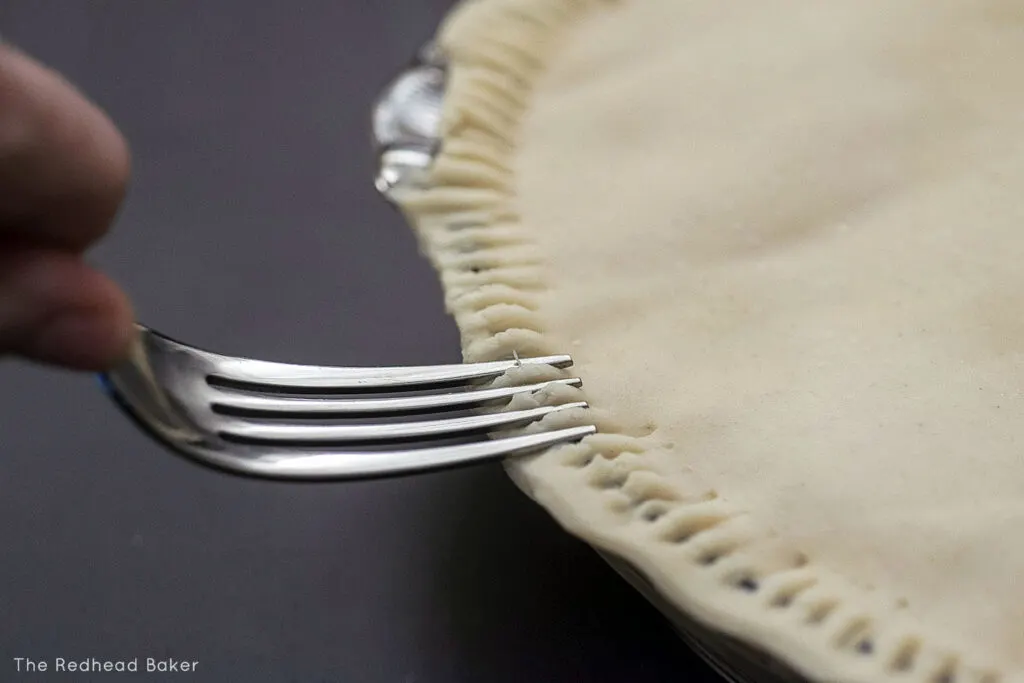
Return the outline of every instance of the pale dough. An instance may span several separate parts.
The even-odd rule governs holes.
[[[508,159],[497,186],[510,197],[500,217],[484,201],[467,200],[469,215],[484,206],[483,228],[511,225],[509,243],[534,255],[510,260],[507,278],[473,284],[443,266],[456,314],[466,296],[489,291],[490,323],[459,320],[467,344],[504,335],[545,352],[572,352],[590,404],[609,418],[669,485],[696,477],[718,493],[716,504],[742,511],[821,571],[849,583],[837,592],[844,604],[885,605],[953,653],[920,676],[940,676],[960,665],[960,646],[996,677],[1024,672],[1024,317],[1024,6],[1013,0],[621,0],[574,13],[540,50],[529,97],[509,98]],[[573,522],[591,499],[574,508],[573,482],[554,472],[551,454],[521,465],[519,476],[566,525],[586,536],[587,522]],[[887,612],[869,609],[860,630],[881,641],[888,631]],[[686,592],[686,574],[654,556],[649,569]],[[733,630],[772,646],[770,628],[736,623]],[[808,655],[803,670],[831,676],[826,655]],[[801,636],[780,648],[801,666]],[[428,242],[436,261],[451,257],[450,243]],[[468,74],[487,66],[466,57]],[[459,26],[449,41],[458,60]],[[503,149],[481,136],[480,150]],[[462,124],[449,117],[453,141]],[[898,669],[890,659],[878,671]]]

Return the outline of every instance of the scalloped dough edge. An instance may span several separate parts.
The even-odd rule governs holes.
[[[547,427],[596,422],[601,432],[578,443],[507,463],[512,479],[572,534],[636,567],[671,605],[712,628],[746,642],[783,661],[811,680],[845,682],[992,683],[1024,680],[1005,663],[987,659],[955,636],[910,619],[896,602],[818,565],[756,522],[753,517],[692,477],[664,476],[666,466],[686,462],[616,421],[613,408],[594,405],[590,411],[563,411],[549,417]],[[548,344],[537,294],[545,290],[544,260],[517,212],[512,158],[520,120],[529,105],[531,89],[566,29],[592,11],[621,0],[463,0],[444,21],[436,38],[450,65],[442,121],[442,146],[425,189],[408,192],[397,201],[439,274],[447,306],[461,332],[464,358],[471,362],[564,353]],[[581,389],[566,388],[517,399],[511,407],[586,399]],[[565,375],[554,368],[521,370],[496,381],[518,383]],[[574,371],[586,381],[587,367],[575,367]]]

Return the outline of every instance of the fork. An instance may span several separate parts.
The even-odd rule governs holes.
[[[526,424],[558,411],[587,407],[583,402],[513,411],[412,420],[405,418],[506,403],[516,396],[559,384],[580,386],[578,377],[512,387],[489,388],[478,385],[516,367],[529,365],[572,366],[568,355],[474,364],[415,367],[355,368],[282,364],[215,354],[178,342],[140,324],[131,357],[100,378],[111,397],[137,424],[163,444],[198,463],[244,476],[288,480],[339,480],[402,475],[461,466],[528,453],[584,437],[597,431],[592,425],[492,439],[489,431]],[[385,200],[420,182],[439,145],[438,128],[446,75],[443,56],[429,43],[406,70],[398,75],[374,105],[373,132],[381,166],[375,185]],[[399,422],[366,422],[398,416]],[[450,444],[452,438],[462,438],[465,443]]]
[[[404,475],[451,468],[528,453],[580,439],[597,431],[594,426],[579,426],[492,439],[489,431],[527,424],[558,411],[587,407],[586,402],[429,419],[404,419],[506,402],[516,396],[556,385],[580,386],[578,377],[517,386],[491,387],[479,385],[519,366],[545,365],[562,368],[572,366],[571,357],[563,355],[471,364],[406,367],[331,367],[278,363],[216,354],[179,342],[139,324],[130,358],[100,377],[104,387],[123,411],[160,443],[202,465],[243,476],[282,480],[344,480]],[[403,417],[391,423],[366,423],[366,418]],[[462,436],[467,443],[447,444],[442,441]]]

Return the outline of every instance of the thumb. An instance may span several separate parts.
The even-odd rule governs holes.
[[[16,353],[37,361],[83,370],[104,370],[127,354],[133,332],[131,308],[124,295],[113,282],[88,266],[78,257],[67,253],[35,250],[17,250],[0,258],[0,354]]]

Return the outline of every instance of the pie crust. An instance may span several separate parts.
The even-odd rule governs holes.
[[[507,465],[515,481],[569,531],[639,571],[665,601],[704,625],[758,647],[812,680],[984,683],[1024,679],[1024,545],[1015,533],[1024,519],[1024,316],[1024,87],[1024,9],[1009,0],[617,0],[468,0],[454,10],[437,36],[449,65],[440,147],[427,187],[396,198],[442,277],[447,305],[460,327],[467,362],[571,352],[584,385],[516,399],[515,405],[579,400],[582,392],[592,409],[552,414],[550,424],[598,424],[599,434]],[[522,369],[498,381],[519,383],[562,371]]]

